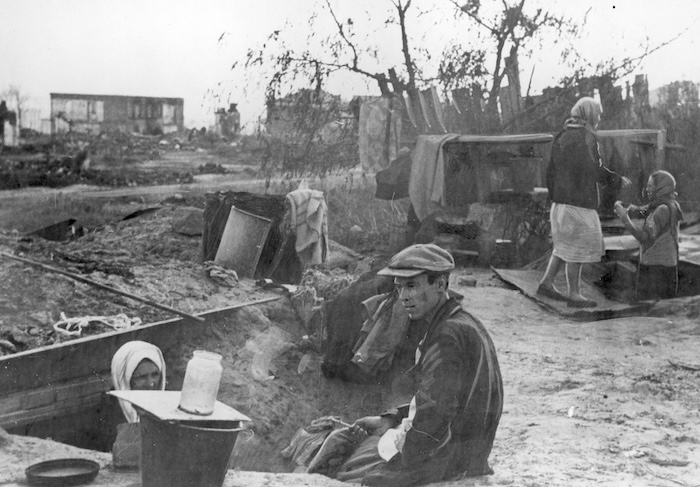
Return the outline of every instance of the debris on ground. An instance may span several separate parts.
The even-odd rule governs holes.
[[[474,267],[455,271],[449,288],[464,295],[463,306],[483,322],[493,336],[504,380],[506,404],[490,460],[494,475],[440,483],[441,487],[496,485],[655,485],[663,480],[678,485],[696,485],[698,476],[697,446],[700,441],[700,426],[697,421],[698,387],[697,352],[700,340],[696,303],[675,301],[663,307],[663,317],[638,316],[583,322],[551,313],[501,280],[488,268]],[[59,241],[9,230],[0,231],[0,251],[29,258],[192,314],[272,296],[282,297],[265,305],[241,307],[231,314],[188,329],[188,335],[167,352],[168,388],[178,389],[192,351],[200,348],[222,354],[223,370],[219,400],[251,416],[256,426],[238,438],[226,486],[341,485],[325,477],[291,474],[299,465],[282,455],[298,430],[321,416],[333,416],[346,423],[400,404],[399,385],[354,384],[325,378],[321,370],[324,341],[315,331],[325,304],[360,275],[378,267],[380,257],[343,252],[341,267],[310,271],[294,291],[302,290],[293,306],[292,292],[240,278],[232,288],[232,274],[220,282],[208,275],[202,256],[202,236],[176,230],[172,225],[181,208],[205,207],[183,190],[181,195],[158,202],[132,201],[115,203],[115,216],[99,225],[83,225],[84,233]],[[174,314],[20,262],[0,258],[0,355],[17,353],[60,342],[53,325],[62,317],[125,316],[149,323],[171,319]],[[33,463],[60,455],[98,459],[103,468],[101,475],[125,486],[138,483],[139,476],[121,477],[110,467],[111,454],[78,449],[35,438],[4,435],[0,429],[0,483],[24,482],[24,469]],[[204,157],[193,146],[207,142],[164,137],[114,140],[113,151],[147,157],[151,146]],[[105,332],[98,323],[83,329],[83,336]],[[161,162],[176,152],[164,152]]]

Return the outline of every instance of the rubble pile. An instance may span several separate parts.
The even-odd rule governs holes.
[[[194,181],[194,174],[222,174],[227,172],[223,166],[210,162],[194,167],[190,170],[135,170],[136,164],[160,159],[166,152],[183,151],[198,151],[223,143],[218,136],[194,131],[184,135],[176,133],[153,136],[118,132],[96,134],[65,134],[50,136],[36,135],[18,147],[5,147],[0,153],[0,190],[42,186],[56,188],[77,184],[117,187],[144,185],[173,184],[186,184]]]
[[[79,235],[65,241],[53,241],[31,234],[24,234],[14,231],[0,231],[0,252],[34,261],[90,280],[100,284],[146,298],[161,305],[195,314],[275,293],[257,288],[252,281],[240,281],[233,287],[224,285],[208,276],[201,262],[201,236],[184,234],[174,229],[174,222],[181,217],[183,209],[176,205],[165,205],[154,211],[143,211],[136,217],[112,221],[98,228],[83,228]],[[174,314],[72,279],[66,276],[0,256],[0,356],[61,342],[67,338],[56,331],[54,325],[63,319],[90,316],[112,317],[121,314],[149,323],[176,318]],[[83,330],[82,336],[97,335],[113,329],[97,320]]]

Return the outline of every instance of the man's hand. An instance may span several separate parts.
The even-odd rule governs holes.
[[[621,179],[621,182],[622,188],[627,188],[631,186],[632,184],[631,180],[628,178],[623,176]]]
[[[359,419],[353,424],[351,428],[358,428],[366,432],[367,434],[379,436],[383,435],[386,431],[394,426],[394,422],[390,417],[376,416],[368,416]]]

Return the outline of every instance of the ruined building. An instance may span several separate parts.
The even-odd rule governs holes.
[[[134,96],[97,95],[51,93],[51,133],[62,133],[70,131],[95,133],[112,131],[135,132],[145,134],[159,134],[179,131],[184,128],[184,100],[180,98],[169,98]]]
[[[240,114],[237,108],[237,103],[231,103],[227,112],[224,108],[218,109],[215,113],[215,130],[218,135],[225,137],[235,137],[240,131]]]

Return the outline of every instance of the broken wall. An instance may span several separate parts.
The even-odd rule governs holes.
[[[109,95],[60,94],[51,93],[51,116],[54,133],[61,133],[70,131],[96,133],[107,131],[133,131],[141,133],[168,133],[184,129],[184,100],[179,98],[138,97]]]

